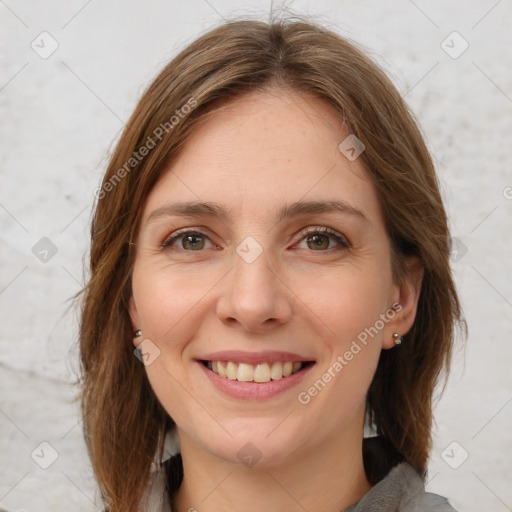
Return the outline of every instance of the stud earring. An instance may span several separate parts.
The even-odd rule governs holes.
[[[141,336],[142,335],[142,331],[140,329],[136,331],[135,330],[134,337],[136,338]]]
[[[395,345],[398,345],[402,343],[402,336],[399,334],[394,332],[393,337]]]

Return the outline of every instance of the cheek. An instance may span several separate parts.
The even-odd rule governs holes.
[[[310,311],[311,318],[317,318],[316,323],[322,330],[327,345],[332,352],[344,351],[351,341],[357,338],[359,334],[372,327],[389,305],[386,303],[389,293],[390,279],[386,272],[377,265],[367,265],[364,269],[344,268],[301,279],[294,284],[297,294]],[[381,338],[375,334],[377,341]]]
[[[381,315],[386,311],[387,305],[388,288],[391,281],[388,274],[378,264],[366,266],[362,269],[347,268],[308,280],[310,286],[303,286],[298,294],[306,306],[305,311],[309,310],[310,323],[314,322],[323,343],[323,354],[317,372],[302,388],[303,393],[299,398],[299,402],[304,405],[314,403],[317,411],[330,410],[330,415],[326,420],[326,428],[338,426],[345,423],[363,401],[376,369],[381,351],[382,329]]]
[[[195,335],[200,324],[199,316],[207,294],[218,280],[213,278],[211,273],[200,276],[191,272],[181,273],[176,269],[154,264],[147,262],[134,269],[132,286],[138,313],[143,325],[143,337],[152,341],[158,347],[159,355],[145,369],[151,388],[166,411],[181,426],[192,431],[198,427],[190,424],[191,418],[198,423],[205,411],[190,397],[195,396],[194,387],[187,374],[187,367],[183,365],[188,345]],[[184,393],[184,386],[188,391]]]
[[[322,356],[316,372],[301,388],[298,400],[303,412],[312,414],[316,419],[319,430],[335,432],[347,425],[364,403],[366,394],[376,369],[381,351],[382,330],[372,330],[385,309],[385,282],[379,278],[378,273],[367,272],[364,276],[354,273],[344,273],[336,279],[317,280],[316,292],[304,289],[300,295],[309,310],[314,313],[310,318],[316,318],[316,326],[321,330]]]
[[[225,272],[216,273],[213,269],[203,272],[180,272],[179,268],[147,262],[142,262],[134,268],[132,287],[138,313],[143,325],[143,337],[150,340],[158,347],[159,353],[152,363],[145,368],[151,387],[164,407],[173,418],[181,424],[187,424],[189,417],[200,417],[203,412],[200,408],[192,414],[190,410],[196,405],[183,390],[184,384],[193,394],[195,383],[188,378],[186,362],[190,345],[204,321],[207,309],[212,307],[208,300],[210,294]]]
[[[184,327],[190,324],[201,308],[201,305],[215,286],[221,276],[211,269],[207,272],[183,272],[175,268],[149,264],[135,269],[132,286],[138,313],[144,324],[144,335],[152,336],[157,340],[162,342],[174,339],[181,340],[183,336],[178,336],[176,332],[183,332]]]

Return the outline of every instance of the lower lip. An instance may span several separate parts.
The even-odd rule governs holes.
[[[199,362],[198,363],[204,373],[217,388],[222,392],[234,398],[243,399],[261,400],[273,397],[290,389],[299,383],[314,365],[312,363],[296,373],[286,377],[264,383],[246,382],[241,382],[222,377],[210,370],[202,363]]]

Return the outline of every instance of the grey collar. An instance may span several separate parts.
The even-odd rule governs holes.
[[[345,512],[419,512],[455,512],[446,498],[425,491],[423,480],[413,467],[406,462],[402,462],[391,469],[387,475],[356,503],[348,508]]]

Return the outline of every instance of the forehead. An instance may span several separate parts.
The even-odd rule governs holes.
[[[342,200],[363,211],[371,220],[382,221],[377,192],[368,172],[359,158],[351,162],[337,147],[350,134],[337,114],[326,102],[312,96],[285,90],[273,90],[264,92],[251,93],[223,106],[196,127],[151,192],[147,202],[144,216],[147,217],[152,210],[172,201],[198,201],[222,203],[238,213],[262,213],[262,206],[269,210],[277,209],[284,203],[292,203],[300,200]]]

